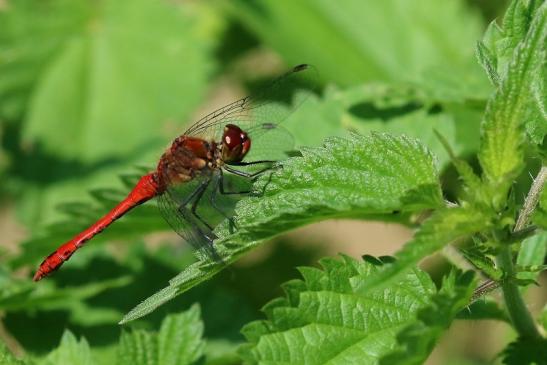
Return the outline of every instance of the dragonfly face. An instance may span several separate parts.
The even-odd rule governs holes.
[[[251,145],[251,140],[247,134],[247,133],[237,126],[232,124],[229,124],[225,126],[222,138],[222,160],[228,164],[237,162],[241,162],[250,149]]]

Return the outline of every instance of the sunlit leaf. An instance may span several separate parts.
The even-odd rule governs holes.
[[[454,1],[441,3],[433,0],[421,0],[417,2],[355,0],[345,1],[343,5],[326,0],[314,1],[307,0],[294,2],[265,1],[259,2],[233,1],[228,8],[239,20],[268,45],[278,51],[289,64],[305,61],[315,64],[320,70],[323,78],[345,85],[353,85],[366,81],[394,81],[414,79],[435,66],[450,65],[451,69],[462,67],[472,58],[472,45],[479,36],[480,28],[477,16],[459,2]],[[465,68],[466,73],[458,73],[463,76],[469,73],[471,67]]]
[[[249,343],[242,347],[241,354],[249,364],[262,363],[304,363],[308,364],[353,363],[377,364],[380,358],[391,351],[396,344],[397,332],[416,321],[416,316],[419,311],[431,304],[430,299],[435,296],[435,288],[428,275],[416,269],[408,271],[400,282],[388,289],[372,290],[366,293],[361,293],[355,290],[355,284],[366,280],[378,269],[373,264],[344,257],[342,261],[329,258],[321,260],[322,270],[305,267],[299,269],[304,279],[288,281],[284,286],[286,297],[274,300],[266,305],[263,309],[267,317],[266,321],[251,322],[242,331]]]
[[[482,138],[479,158],[485,177],[492,187],[494,196],[493,202],[497,207],[505,199],[508,189],[513,182],[513,178],[518,174],[524,165],[523,144],[525,139],[524,126],[532,96],[530,92],[535,84],[545,61],[545,45],[547,37],[547,4],[544,3],[538,10],[527,34],[523,41],[515,48],[512,59],[497,91],[488,102],[482,126]]]
[[[187,311],[179,314],[170,315],[165,318],[158,333],[155,333],[143,330],[135,330],[131,332],[124,332],[121,337],[117,364],[136,365],[185,365],[196,364],[202,355],[204,348],[204,343],[202,339],[203,329],[203,325],[200,319],[200,311],[199,306],[195,305]]]
[[[543,264],[547,253],[547,232],[542,232],[534,236],[530,237],[523,241],[517,258],[517,265],[533,267],[534,266],[539,266]],[[521,272],[516,275],[520,279],[524,279],[535,280],[540,272]]]
[[[491,220],[490,212],[483,208],[467,206],[447,208],[437,210],[432,215],[419,229],[412,240],[405,244],[403,248],[395,255],[398,260],[391,264],[387,265],[375,275],[366,282],[360,290],[365,291],[377,285],[385,286],[393,284],[398,278],[401,273],[417,264],[420,260],[427,256],[432,254],[453,241],[459,239],[463,239],[477,232],[484,230],[492,225]]]
[[[217,231],[221,238],[216,242],[219,252],[225,262],[232,262],[264,240],[296,227],[328,218],[349,217],[383,217],[387,220],[412,212],[443,206],[434,158],[418,141],[403,137],[395,137],[385,134],[372,134],[368,136],[353,135],[350,139],[335,138],[329,139],[322,148],[302,149],[302,157],[288,159],[283,162],[283,167],[261,177],[254,187],[259,196],[244,199],[237,204],[235,220],[238,229],[232,234],[226,226]],[[170,285],[142,302],[122,319],[122,323],[138,318],[152,311],[160,305],[217,273],[224,265],[202,261],[192,265],[170,281]]]
[[[389,364],[409,365],[414,364],[418,365],[423,363],[428,357],[437,342],[442,335],[448,328],[458,312],[466,306],[473,293],[473,275],[471,271],[464,274],[458,274],[451,272],[449,276],[443,279],[443,283],[440,291],[429,298],[430,304],[424,308],[420,309],[417,314],[418,321],[409,325],[400,332],[397,337],[398,343],[398,348],[393,352],[382,358],[380,364],[391,365]]]
[[[60,157],[70,156],[86,162],[128,154],[157,138],[162,143],[160,125],[168,119],[175,119],[186,117],[202,96],[210,63],[204,60],[205,49],[192,39],[191,23],[175,5],[147,0],[133,1],[107,1],[95,5],[98,9],[90,8],[83,16],[82,27],[61,44],[41,78],[32,100],[24,133],[25,140],[40,144],[47,152]]]
[[[81,338],[79,342],[76,337],[70,331],[66,330],[64,333],[58,348],[51,352],[44,360],[39,363],[41,365],[75,364],[82,365],[91,365],[96,364],[92,357],[91,350],[85,338]]]

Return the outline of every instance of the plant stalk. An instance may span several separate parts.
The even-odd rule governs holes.
[[[534,180],[531,187],[525,200],[514,228],[514,232],[524,229],[528,222],[540,198],[545,182],[547,179],[547,166],[542,166],[538,174]]]
[[[542,166],[538,174],[534,180],[525,200],[522,208],[517,219],[517,221],[513,230],[513,239],[520,235],[522,233],[527,232],[528,228],[526,226],[538,202],[547,179],[547,166]],[[474,291],[472,303],[481,297],[498,288],[499,286],[492,280],[487,280]]]
[[[526,338],[540,338],[540,334],[532,317],[526,306],[518,286],[514,280],[515,274],[513,263],[513,257],[510,245],[502,245],[501,250],[497,258],[498,265],[506,273],[506,278],[502,280],[501,286],[502,288],[505,304],[511,320],[516,330],[521,337]]]

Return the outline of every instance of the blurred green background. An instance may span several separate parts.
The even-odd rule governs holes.
[[[57,345],[65,327],[87,338],[99,357],[107,358],[122,329],[115,323],[133,306],[156,291],[193,260],[190,252],[161,218],[152,202],[137,209],[96,239],[50,279],[34,285],[29,276],[43,256],[103,214],[123,196],[142,169],[153,167],[165,147],[195,119],[252,91],[297,63],[311,63],[318,69],[321,94],[312,97],[286,124],[300,146],[320,145],[327,136],[376,130],[419,137],[438,157],[443,183],[450,196],[455,174],[448,164],[447,154],[433,134],[433,127],[441,132],[461,157],[470,158],[478,147],[478,126],[486,100],[492,89],[474,57],[474,47],[489,22],[504,13],[505,1],[423,0],[343,0],[257,1],[51,0],[0,0],[0,338],[15,354],[43,355]],[[260,317],[260,306],[282,293],[278,285],[297,276],[296,266],[313,265],[320,256],[344,252],[358,257],[363,254],[392,254],[411,234],[405,227],[380,223],[338,221],[314,225],[282,237],[261,248],[205,285],[199,286],[134,325],[145,328],[156,328],[166,313],[187,308],[198,300],[211,348],[227,352],[244,339],[238,332],[243,324]],[[507,339],[503,323],[461,323],[430,359],[431,364],[444,364],[458,352],[457,364],[479,364],[490,360]],[[443,261],[433,261],[431,271],[443,272]],[[474,345],[480,332],[481,347]]]

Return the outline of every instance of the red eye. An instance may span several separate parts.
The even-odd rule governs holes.
[[[251,145],[251,142],[247,134],[238,127],[232,124],[225,125],[222,141],[223,141],[222,152],[222,157],[224,161],[228,163],[233,162],[237,162],[241,161],[249,150]]]
[[[226,147],[231,150],[235,148],[240,145],[241,145],[242,142],[241,137],[243,133],[240,128],[234,125],[229,124],[225,127],[224,131],[223,140],[225,147]]]

